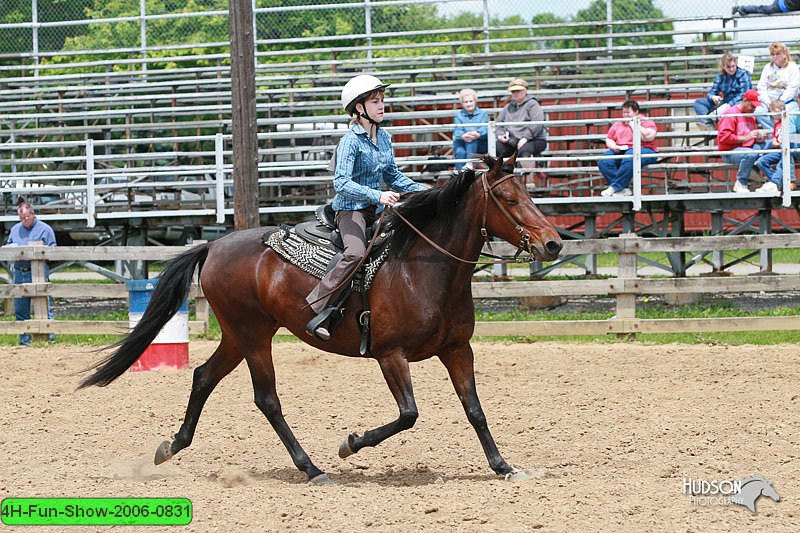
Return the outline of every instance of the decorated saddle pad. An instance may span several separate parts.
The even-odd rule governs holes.
[[[337,252],[328,246],[312,243],[298,236],[293,229],[281,228],[262,238],[262,242],[291,263],[319,279],[324,276],[332,259]],[[375,275],[389,253],[389,246],[385,245],[376,250],[375,249],[354,278],[354,289],[361,292],[368,290]]]

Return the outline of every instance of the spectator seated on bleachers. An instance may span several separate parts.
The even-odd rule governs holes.
[[[759,100],[757,91],[752,89],[744,93],[742,102],[729,108],[723,115],[718,126],[717,142],[719,151],[732,151],[736,153],[722,155],[723,160],[728,164],[738,165],[737,175],[733,190],[738,193],[749,193],[749,187],[750,174],[759,155],[755,150],[761,150],[767,148],[769,143],[766,139],[768,134],[766,130],[758,129],[758,125],[754,116],[735,116],[739,114],[753,114],[756,108],[763,105]]]
[[[497,144],[497,154],[504,157],[509,157],[516,149],[518,158],[539,157],[547,147],[547,133],[543,124],[514,124],[504,125],[505,122],[544,122],[544,112],[538,101],[528,94],[528,85],[525,79],[517,78],[510,82],[508,90],[511,94],[511,100],[500,112],[497,118],[498,126],[496,130]]]
[[[790,112],[800,109],[796,100],[800,89],[800,68],[792,59],[788,48],[784,43],[774,42],[769,45],[769,52],[772,59],[763,69],[757,87],[760,101],[767,106],[774,100],[779,99],[785,103],[786,109]],[[762,128],[771,130],[773,126],[772,118],[767,113],[767,107],[756,109],[757,119]]]
[[[453,147],[455,159],[468,159],[474,157],[474,154],[486,154],[488,150],[488,113],[477,106],[477,91],[467,88],[459,91],[459,97],[462,108],[457,111],[454,120],[456,125],[453,135]],[[458,162],[454,165],[457,171],[463,167],[464,162]]]
[[[749,72],[738,66],[737,57],[726,51],[721,58],[719,66],[719,71],[706,97],[695,100],[694,107],[696,115],[720,115],[731,106],[739,103],[744,93],[752,88],[752,80]],[[715,129],[715,125],[712,119],[704,118],[699,121],[700,126],[708,130]]]
[[[779,194],[782,184],[782,174],[775,173],[775,167],[781,159],[781,153],[772,152],[761,154],[754,164],[764,175],[767,179],[765,183],[755,191]],[[781,116],[779,115],[776,120],[773,130],[770,148],[776,149],[780,149],[782,140],[782,125]],[[786,106],[781,99],[776,99],[771,102],[769,108],[772,113],[782,113]]]
[[[791,12],[800,10],[800,0],[774,0],[771,4],[763,5],[747,5],[737,6],[735,2],[732,8],[732,14],[748,15],[753,14],[762,14],[766,15]]]
[[[631,196],[632,192],[629,186],[633,177],[633,157],[613,159],[601,159],[598,164],[599,169],[609,186],[601,192],[601,196]],[[615,122],[610,128],[605,142],[608,150],[602,154],[606,156],[619,155],[633,155],[633,131],[631,122]],[[656,124],[651,120],[645,118],[640,122],[641,136],[641,167],[657,162],[659,157],[647,154],[657,154],[657,149],[654,143],[657,133]],[[623,118],[630,119],[640,116],[638,103],[633,100],[626,100],[622,106]]]

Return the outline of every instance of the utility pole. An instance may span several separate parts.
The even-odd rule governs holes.
[[[234,229],[239,230],[257,227],[261,224],[258,209],[258,169],[255,82],[255,40],[253,19],[254,15],[251,0],[229,0],[229,14],[231,73],[232,84],[231,89],[233,144],[234,216]]]

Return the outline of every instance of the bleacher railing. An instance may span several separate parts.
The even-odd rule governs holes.
[[[0,184],[6,196],[26,195],[39,198],[41,218],[45,220],[83,220],[88,228],[113,220],[171,216],[212,218],[220,225],[233,214],[233,193],[231,135],[219,134],[103,141],[27,142],[0,144]],[[324,122],[307,127],[259,134],[260,144],[273,143],[271,148],[259,149],[259,185],[274,200],[260,207],[260,213],[309,213],[333,195],[331,173],[327,168],[330,157],[345,130],[342,123]],[[533,172],[567,172],[575,164],[575,174],[588,173],[598,178],[598,186],[582,195],[537,197],[536,203],[580,203],[625,202],[638,212],[649,201],[737,197],[733,192],[672,193],[664,186],[664,194],[643,187],[640,143],[634,143],[633,155],[603,156],[600,150],[579,150],[533,158],[522,158],[521,163],[532,163],[516,170],[521,176]],[[608,198],[599,196],[602,180],[596,167],[598,159],[634,158],[633,196]],[[449,146],[454,123],[386,127],[396,137],[409,136],[423,140],[396,141],[395,150]],[[471,160],[411,155],[395,158],[400,168],[416,180],[445,178],[449,172],[426,173],[428,165],[448,165]],[[800,191],[792,191],[793,171],[790,154],[799,152],[800,148],[785,143],[780,149],[760,150],[759,153],[781,153],[783,165],[782,205],[788,207]],[[692,157],[718,162],[723,153],[712,146],[689,149],[661,144],[659,158]],[[542,124],[546,127],[565,126],[596,127],[625,119],[618,118],[597,119],[583,119],[504,124]],[[689,123],[698,119],[693,117],[651,117],[663,133],[666,124]],[[640,138],[641,118],[630,119],[636,140]],[[9,222],[18,220],[14,209],[7,209],[0,221]],[[492,140],[499,122],[491,121],[486,123]],[[440,133],[443,139],[431,142],[429,137]],[[37,155],[38,151],[61,155],[44,157]],[[604,133],[592,136],[602,142]],[[799,141],[796,134],[790,140]]]

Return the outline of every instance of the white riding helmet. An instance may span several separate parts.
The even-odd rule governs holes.
[[[350,114],[352,114],[354,106],[360,98],[369,94],[374,91],[383,89],[389,86],[389,84],[384,84],[376,76],[366,75],[359,75],[349,80],[342,90],[341,97],[342,108]]]

